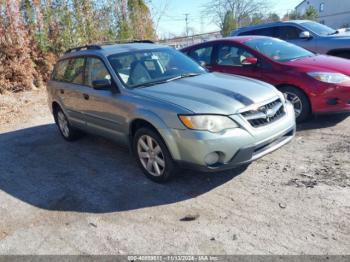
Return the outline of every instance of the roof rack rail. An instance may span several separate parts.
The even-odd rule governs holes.
[[[83,49],[88,50],[92,49],[97,50],[102,49],[100,45],[83,45],[85,46],[81,46],[68,49],[65,53],[65,54],[73,52],[78,52],[76,51],[85,50]]]
[[[118,40],[116,41],[110,41],[99,43],[99,45],[108,45],[119,44],[123,44],[140,43],[148,43],[152,44],[156,43],[150,40]]]
[[[125,40],[121,41],[103,42],[102,43],[87,45],[76,47],[68,49],[65,53],[66,54],[83,50],[99,50],[103,48],[100,46],[107,45],[120,44],[139,43],[147,43],[154,44],[154,42],[150,40]]]
[[[155,42],[151,40],[133,40],[128,43],[147,43],[154,44]]]

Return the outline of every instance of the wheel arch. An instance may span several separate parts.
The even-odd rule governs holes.
[[[51,111],[54,117],[55,122],[57,123],[57,118],[56,114],[59,109],[63,110],[62,109],[62,108],[60,104],[56,101],[53,101],[51,105]]]
[[[309,97],[305,91],[301,88],[295,85],[291,84],[280,84],[276,86],[276,87],[280,92],[282,88],[285,87],[292,87],[297,89],[303,93],[306,97],[311,107],[311,111],[313,111],[312,108],[312,103]]]
[[[136,118],[135,120],[134,118],[130,124],[129,129],[129,135],[131,139],[133,138],[137,130],[143,127],[146,127],[151,129],[160,135],[159,131],[158,130],[151,122],[146,120],[142,118]]]
[[[179,159],[179,151],[175,141],[171,132],[164,122],[156,115],[149,113],[148,117],[145,117],[145,115],[139,115],[130,121],[129,128],[129,149],[133,154],[133,139],[135,134],[138,129],[143,127],[147,127],[151,129],[157,133],[163,141],[167,147],[170,154],[173,159]]]
[[[51,102],[51,108],[50,108],[52,113],[54,117],[55,122],[57,123],[56,114],[58,109],[61,109],[63,112],[67,117],[70,122],[70,120],[69,115],[64,107],[59,101],[55,100]]]

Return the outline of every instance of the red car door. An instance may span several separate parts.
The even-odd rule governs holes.
[[[214,55],[213,63],[210,69],[213,71],[218,72],[240,75],[257,79],[263,80],[262,78],[261,69],[258,65],[259,61],[252,53],[248,51],[244,48],[233,43],[221,43],[215,45]]]

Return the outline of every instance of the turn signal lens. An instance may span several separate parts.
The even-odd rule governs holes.
[[[187,116],[182,115],[178,117],[180,118],[180,119],[185,126],[190,129],[194,129],[194,127],[189,117]]]

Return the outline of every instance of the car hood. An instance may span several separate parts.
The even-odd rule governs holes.
[[[316,56],[304,58],[293,61],[287,62],[286,64],[300,68],[302,68],[306,71],[312,71],[333,72],[339,72],[348,75],[350,75],[350,60],[348,59],[341,58],[332,56],[322,55],[316,55]]]
[[[268,100],[281,95],[274,87],[266,83],[256,80],[244,77],[228,75],[219,73],[207,73],[195,77],[185,78],[165,83],[143,88],[133,89],[137,94],[164,101],[180,106],[194,113],[225,114],[225,115],[234,114],[239,110],[250,105]]]

